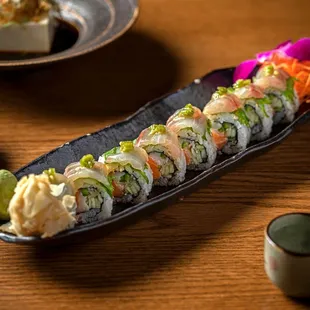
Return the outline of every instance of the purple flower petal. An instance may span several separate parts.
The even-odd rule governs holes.
[[[233,78],[234,82],[239,79],[244,79],[248,78],[252,71],[253,71],[257,64],[262,63],[269,59],[273,52],[281,53],[284,56],[292,57],[301,61],[310,60],[310,38],[306,37],[301,39],[294,43],[290,40],[288,40],[278,45],[275,49],[258,53],[256,55],[256,59],[247,60],[243,62],[235,69]]]
[[[288,48],[288,47],[292,45],[292,40],[288,40],[286,41],[281,43],[274,49],[279,49],[284,50]]]
[[[310,60],[310,38],[302,38],[295,43],[288,47],[285,51],[285,53],[289,56],[293,58],[295,58],[301,61]]]
[[[236,68],[234,72],[233,80],[234,82],[238,80],[239,79],[247,79],[256,66],[257,64],[257,60],[255,59],[250,59],[252,60],[247,60],[239,64]]]
[[[271,55],[274,51],[278,51],[286,53],[286,49],[287,50],[292,46],[292,42],[291,40],[287,40],[287,41],[280,43],[276,48],[272,50],[266,51],[256,54],[256,57],[259,62],[262,63],[269,59]]]
[[[271,51],[267,51],[259,53],[256,54],[256,58],[258,62],[262,63],[269,59],[270,56],[274,50],[269,50]]]

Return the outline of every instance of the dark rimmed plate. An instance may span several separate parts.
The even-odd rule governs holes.
[[[132,26],[138,15],[138,0],[93,0],[89,1],[83,0],[59,0],[61,12],[61,18],[52,49],[50,55],[30,54],[7,54],[0,53],[0,69],[14,69],[30,67],[52,63],[82,55],[88,53],[104,46],[113,41],[122,35]]]
[[[77,161],[85,154],[92,153],[96,158],[104,152],[117,145],[120,140],[128,140],[136,138],[143,129],[154,123],[165,123],[168,118],[175,110],[180,108],[189,102],[203,109],[205,104],[210,98],[217,86],[231,86],[234,68],[213,71],[202,78],[196,80],[188,86],[174,93],[166,95],[147,104],[126,120],[91,134],[86,135],[63,145],[40,157],[16,172],[17,178],[33,173],[37,174],[50,167],[55,167],[57,171],[62,172],[69,163]],[[209,170],[202,172],[187,172],[185,182],[176,187],[154,188],[147,202],[130,207],[124,208],[120,206],[116,206],[112,217],[104,221],[78,226],[70,230],[65,231],[49,239],[42,239],[35,237],[19,237],[6,233],[0,233],[0,239],[7,242],[23,244],[34,244],[49,245],[70,242],[80,242],[91,238],[103,236],[112,230],[132,221],[139,215],[156,211],[161,207],[166,206],[199,187],[207,184],[230,170],[247,159],[268,150],[279,143],[289,135],[296,126],[310,119],[310,111],[304,106],[291,124],[274,127],[272,135],[269,139],[259,143],[251,145],[244,151],[232,156],[219,156],[214,166]]]

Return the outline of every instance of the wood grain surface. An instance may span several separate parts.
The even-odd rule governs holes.
[[[130,309],[305,309],[309,304],[287,298],[271,284],[264,272],[263,255],[263,231],[269,221],[278,215],[293,211],[310,211],[310,185],[310,123],[300,127],[283,143],[271,151],[249,162],[206,187],[164,210],[99,240],[85,244],[43,250],[0,243],[0,309]],[[77,59],[34,71],[0,73],[0,167],[15,170],[43,153],[76,137],[96,130],[122,119],[149,100],[180,87],[213,69],[235,65],[259,51],[271,48],[289,38],[294,40],[310,34],[309,0],[282,0],[263,1],[241,0],[141,0],[140,16],[134,28],[117,41],[103,49]]]

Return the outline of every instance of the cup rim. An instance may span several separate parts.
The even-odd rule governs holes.
[[[310,251],[309,251],[305,253],[299,253],[292,251],[286,249],[281,246],[270,236],[269,231],[270,227],[274,222],[280,218],[287,216],[294,215],[301,215],[305,216],[310,217],[310,213],[304,212],[290,212],[292,213],[288,213],[282,214],[272,219],[266,227],[265,230],[265,238],[267,238],[268,242],[281,251],[292,256],[305,257],[310,257]]]

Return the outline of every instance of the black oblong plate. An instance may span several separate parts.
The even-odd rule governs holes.
[[[6,54],[0,53],[0,69],[15,69],[31,67],[48,64],[79,56],[88,53],[104,46],[113,41],[125,33],[131,27],[138,16],[138,0],[58,0],[60,6],[61,16],[65,23],[76,29],[78,33],[78,38],[74,44],[67,48],[63,48],[58,45],[68,44],[68,42],[59,42],[55,39],[52,51],[49,55],[20,54]],[[73,38],[63,37],[61,41],[73,40]]]
[[[69,163],[77,161],[85,154],[92,153],[96,158],[104,152],[117,145],[120,140],[128,140],[136,138],[143,129],[154,123],[165,123],[170,115],[176,110],[190,102],[202,109],[218,86],[231,86],[234,68],[215,70],[200,79],[196,80],[188,86],[173,93],[164,96],[148,103],[126,120],[91,134],[86,135],[65,144],[38,158],[15,173],[18,179],[33,172],[37,174],[50,167],[55,167],[57,171],[62,172]],[[147,202],[123,209],[117,205],[114,209],[112,217],[104,221],[79,226],[61,233],[51,238],[43,239],[36,237],[20,237],[7,233],[0,232],[0,239],[7,242],[22,244],[35,244],[48,245],[84,241],[91,238],[103,236],[112,230],[120,227],[126,223],[130,223],[140,214],[153,212],[167,205],[199,187],[207,184],[222,175],[247,159],[265,151],[279,143],[289,135],[297,125],[307,121],[310,117],[310,110],[299,111],[294,121],[286,126],[282,125],[274,128],[272,135],[269,139],[259,143],[251,145],[244,151],[232,156],[219,156],[214,166],[205,172],[187,172],[185,181],[177,187],[154,188]]]

